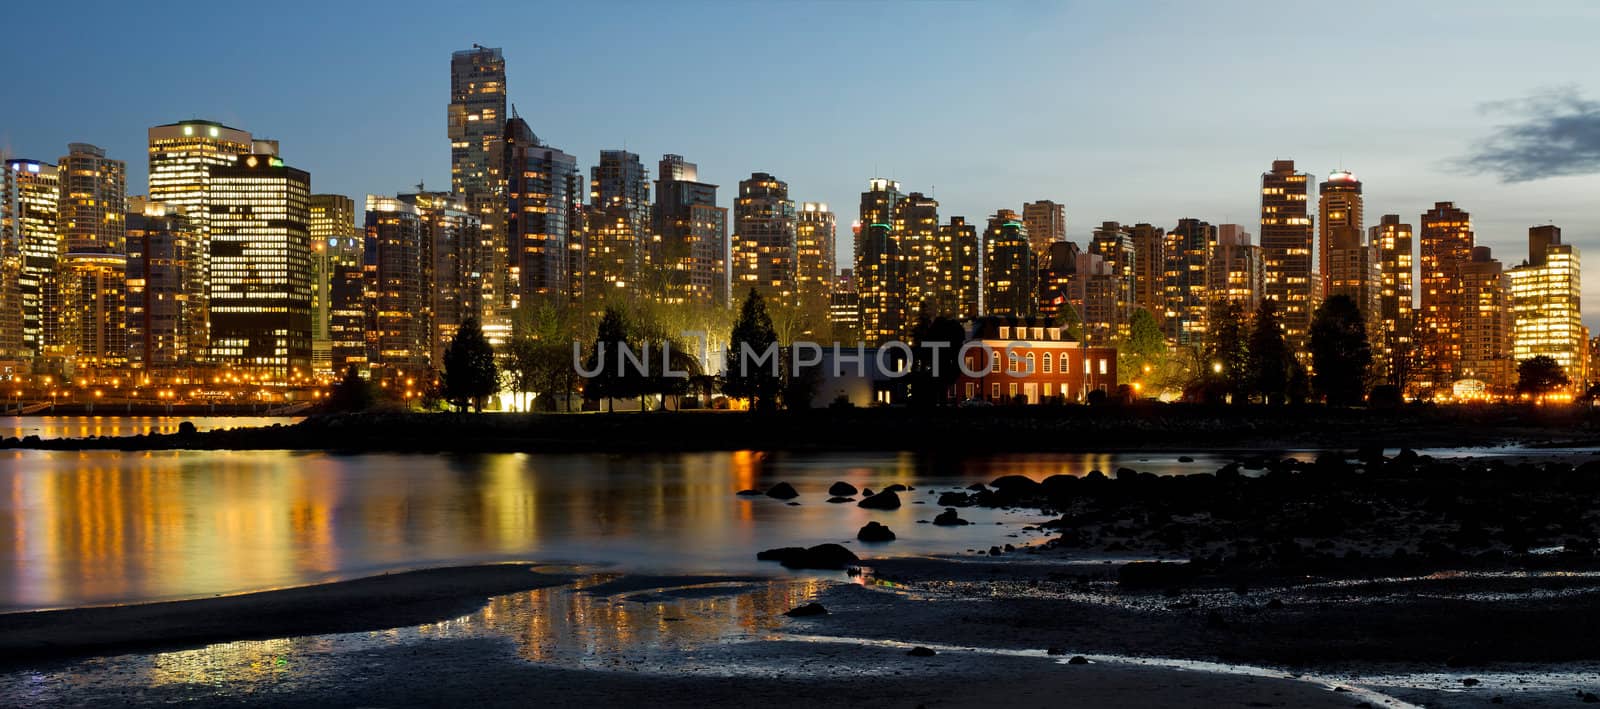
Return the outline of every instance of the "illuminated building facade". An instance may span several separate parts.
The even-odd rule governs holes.
[[[1379,255],[1374,245],[1365,243],[1363,232],[1347,227],[1340,227],[1332,230],[1327,248],[1327,261],[1323,264],[1326,274],[1323,284],[1325,296],[1343,295],[1353,300],[1360,310],[1371,339],[1376,340],[1381,329],[1379,316],[1381,285]]]
[[[1379,364],[1385,371],[1390,385],[1405,386],[1407,380],[1413,341],[1413,299],[1414,241],[1412,225],[1401,223],[1399,215],[1390,214],[1381,216],[1379,224],[1369,229],[1369,242],[1377,254],[1379,278],[1377,320],[1377,337],[1371,342]]]
[[[806,312],[811,313],[827,306],[837,268],[836,245],[836,217],[826,203],[803,202],[798,209],[796,227],[797,263],[796,281],[800,299]]]
[[[1254,313],[1260,302],[1262,279],[1262,259],[1260,247],[1252,244],[1251,234],[1238,224],[1223,224],[1217,226],[1217,239],[1207,271],[1207,283],[1208,297],[1225,299],[1239,303],[1246,312]]]
[[[198,354],[190,349],[194,337],[192,331],[203,326],[203,314],[194,306],[189,289],[198,255],[199,233],[187,216],[162,204],[139,200],[130,200],[126,223],[126,338],[130,365],[148,371],[171,370],[195,364]]]
[[[420,224],[425,284],[423,296],[431,321],[431,329],[428,361],[433,370],[441,367],[443,352],[455,335],[457,328],[469,317],[479,317],[482,321],[483,304],[478,286],[482,279],[482,227],[477,215],[467,211],[465,203],[451,193],[423,192],[398,195],[397,200],[416,208]],[[504,342],[490,338],[492,345]],[[486,337],[495,334],[486,330]]]
[[[1071,302],[1073,278],[1076,270],[1080,250],[1076,242],[1060,241],[1051,244],[1039,266],[1039,283],[1038,306],[1039,314],[1053,323],[1063,324],[1062,314],[1069,308],[1077,309]]]
[[[1516,365],[1512,357],[1512,330],[1514,323],[1510,299],[1510,280],[1500,262],[1492,258],[1489,247],[1473,247],[1467,261],[1458,267],[1462,318],[1459,324],[1460,355],[1455,368],[1455,379],[1446,387],[1440,387],[1434,394],[1440,396],[1446,393],[1457,398],[1468,392],[1485,391],[1492,395],[1508,394],[1514,382]],[[1465,386],[1469,382],[1482,382],[1484,387]]]
[[[661,287],[647,278],[646,267],[652,264],[654,243],[650,233],[649,185],[645,169],[636,154],[619,150],[603,150],[600,154],[600,163],[591,168],[590,206],[583,258],[586,271],[583,287],[584,305],[592,316],[599,316],[607,303],[641,294],[660,292]]]
[[[1287,341],[1292,351],[1304,352],[1313,309],[1313,238],[1312,221],[1308,211],[1308,175],[1296,171],[1294,160],[1274,160],[1271,170],[1261,176],[1260,242],[1263,260],[1263,297],[1277,302]]]
[[[697,165],[686,161],[681,155],[666,154],[658,164],[655,201],[652,210],[654,233],[661,239],[659,248],[661,267],[664,272],[665,291],[659,295],[667,302],[717,306],[726,305],[728,296],[727,210],[716,205],[717,185],[699,182]]]
[[[859,231],[856,238],[853,271],[860,313],[860,338],[863,343],[872,346],[901,337],[905,323],[905,268],[898,235],[894,233],[894,220],[898,203],[904,198],[898,182],[880,178],[872,178],[869,182],[869,190],[861,194]]]
[[[210,272],[209,227],[210,211],[208,197],[211,166],[233,166],[238,158],[252,151],[253,139],[250,133],[212,121],[189,120],[152,127],[147,130],[148,148],[148,197],[150,201],[164,204],[169,212],[180,212],[186,215],[199,237],[197,263],[190,271],[187,288],[191,305],[201,315],[189,335],[191,339],[187,349],[198,358],[208,357]]]
[[[1015,318],[983,317],[970,325],[969,342],[977,341],[988,349],[972,346],[966,349],[963,370],[956,382],[957,394],[965,400],[985,400],[996,404],[1023,403],[1034,404],[1051,400],[1082,401],[1093,391],[1112,391],[1117,383],[1117,357],[1115,348],[1089,345],[1072,340],[1064,327]],[[1007,350],[1015,346],[1018,358],[1008,358]],[[980,376],[970,376],[968,372],[981,372]]]
[[[1561,229],[1551,224],[1529,228],[1529,256],[1527,262],[1509,270],[1511,310],[1514,318],[1511,359],[1515,364],[1538,356],[1549,356],[1561,366],[1575,387],[1582,387],[1588,378],[1587,334],[1581,320],[1580,254],[1572,245],[1561,243]]]
[[[336,376],[343,376],[348,369],[355,368],[358,373],[365,373],[368,363],[366,335],[367,329],[367,306],[369,298],[365,271],[361,263],[349,264],[335,264],[329,289],[330,299],[330,366]]]
[[[1463,345],[1461,328],[1467,315],[1463,291],[1461,269],[1473,258],[1474,238],[1470,214],[1449,202],[1440,202],[1420,217],[1420,269],[1419,320],[1415,334],[1421,359],[1414,378],[1423,395],[1433,397],[1446,393],[1459,376]]]
[[[507,124],[504,140],[506,187],[505,235],[511,250],[506,262],[508,270],[503,282],[506,308],[513,310],[528,298],[560,303],[568,294],[568,252],[571,241],[571,226],[576,215],[575,206],[583,200],[583,179],[575,157],[542,143],[523,119],[514,114]],[[468,265],[471,276],[476,279],[483,272],[477,246],[464,243],[455,246],[462,263]]]
[[[830,296],[829,316],[835,340],[843,344],[852,344],[859,341],[863,319],[860,306],[860,301],[852,269],[844,269],[837,277]]]
[[[433,347],[433,284],[431,251],[417,207],[399,199],[369,195],[366,202],[366,229],[363,253],[364,269],[369,281],[368,332],[368,363],[375,380],[391,382],[424,375],[429,366]]]
[[[752,288],[770,304],[788,306],[796,302],[797,278],[796,212],[794,202],[789,199],[787,184],[767,173],[757,172],[739,183],[739,196],[735,199],[730,273],[734,298],[741,301]]]
[[[0,367],[12,369],[26,369],[21,362],[29,357],[22,338],[22,311],[20,285],[22,256],[20,228],[16,219],[18,178],[6,161],[0,161]]]
[[[1163,331],[1168,340],[1183,345],[1199,344],[1205,337],[1207,309],[1212,298],[1209,290],[1208,271],[1218,238],[1216,227],[1200,219],[1184,218],[1165,235],[1163,274],[1164,308],[1151,314],[1161,314]]]
[[[1100,228],[1094,230],[1088,251],[1101,258],[1105,270],[1111,277],[1110,286],[1114,300],[1113,307],[1102,322],[1108,326],[1113,338],[1127,337],[1129,324],[1136,302],[1135,295],[1136,253],[1131,234],[1117,222],[1103,222]]]
[[[1319,274],[1323,297],[1337,293],[1349,295],[1353,285],[1349,282],[1336,286],[1335,281],[1349,280],[1349,270],[1342,274],[1336,272],[1335,265],[1341,259],[1332,252],[1340,245],[1348,249],[1350,244],[1360,244],[1364,233],[1362,184],[1352,173],[1341,169],[1332,171],[1326,180],[1319,184],[1318,240]],[[1371,318],[1371,313],[1364,310],[1364,314]],[[1366,305],[1359,299],[1357,304]]]
[[[1021,219],[1026,228],[1036,261],[1043,259],[1049,250],[1052,244],[1066,240],[1066,221],[1064,205],[1050,200],[1041,200],[1023,204]]]
[[[976,226],[967,222],[963,216],[952,216],[949,222],[939,227],[936,271],[939,280],[932,291],[938,314],[952,316],[959,319],[970,319],[979,316],[981,284],[980,276],[981,258],[980,243]]]
[[[451,168],[452,190],[480,220],[487,251],[485,272],[493,276],[482,281],[483,298],[498,312],[510,283],[512,254],[516,247],[507,237],[504,226],[506,186],[504,138],[507,125],[507,88],[505,60],[501,49],[474,45],[471,49],[452,52],[450,102],[447,108],[447,131],[451,146]]]
[[[21,328],[22,344],[27,354],[36,357],[44,354],[44,321],[46,314],[45,300],[48,292],[53,290],[60,253],[60,243],[57,225],[59,214],[60,188],[58,166],[34,160],[11,159],[4,165],[11,176],[9,196],[15,241],[20,254],[17,277],[18,300],[21,310]]]
[[[1141,223],[1125,228],[1119,226],[1112,231],[1127,231],[1133,244],[1133,273],[1134,301],[1137,307],[1143,307],[1154,315],[1164,313],[1166,300],[1164,267],[1167,260],[1165,231],[1148,223]]]
[[[1026,317],[1036,315],[1036,299],[1037,270],[1027,228],[1016,213],[1008,209],[1002,209],[990,218],[983,242],[984,256],[983,278],[984,286],[983,308],[986,315]]]
[[[1099,253],[1082,252],[1077,254],[1069,281],[1070,289],[1068,299],[1081,319],[1085,344],[1110,346],[1126,333],[1128,320],[1122,299],[1126,289],[1124,281]]]
[[[283,382],[310,376],[313,263],[309,227],[309,173],[288,166],[276,155],[252,153],[241,157],[234,165],[210,167],[209,210],[211,361],[251,377]]]
[[[937,290],[941,283],[939,217],[937,200],[918,192],[912,192],[897,202],[892,221],[895,236],[898,240],[904,274],[903,321],[908,329],[914,325],[919,315],[926,310],[937,309],[940,298]]]
[[[59,161],[60,196],[58,225],[61,253],[54,290],[47,289],[44,323],[46,355],[77,367],[94,369],[123,366],[127,363],[125,286],[126,171],[124,162],[108,158],[102,148],[84,143],[69,144],[69,154]]]
[[[332,341],[329,329],[331,314],[331,289],[335,271],[339,268],[360,265],[364,240],[361,229],[356,226],[354,201],[347,196],[334,194],[312,194],[310,200],[310,232],[314,266],[313,289],[313,371],[323,376],[336,374],[331,358]]]

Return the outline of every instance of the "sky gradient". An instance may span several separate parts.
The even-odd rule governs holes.
[[[145,191],[145,129],[185,118],[209,118],[281,141],[284,160],[311,173],[313,190],[351,195],[448,188],[449,152],[445,129],[449,52],[477,43],[505,49],[510,100],[543,141],[577,156],[586,171],[604,147],[638,152],[652,172],[661,153],[683,154],[730,207],[738,180],[762,170],[788,182],[793,200],[827,202],[839,214],[841,265],[847,265],[849,228],[868,177],[885,176],[940,200],[942,215],[975,219],[1040,198],[1067,204],[1069,237],[1080,242],[1104,219],[1172,226],[1181,217],[1241,223],[1257,234],[1259,176],[1275,158],[1290,158],[1319,178],[1341,165],[1365,181],[1367,226],[1391,212],[1412,223],[1436,201],[1453,201],[1474,215],[1477,239],[1510,267],[1526,257],[1526,227],[1554,221],[1591,262],[1600,263],[1600,49],[1600,4],[1586,3],[1205,3],[887,2],[475,3],[470,17],[442,3],[298,3],[148,9],[119,3],[30,3],[7,8],[8,40],[0,48],[6,110],[0,120],[0,152],[54,162],[71,142],[94,142],[129,164],[129,192]],[[1600,277],[1585,281],[1586,324],[1600,327]]]

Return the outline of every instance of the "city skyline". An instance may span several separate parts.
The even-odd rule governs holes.
[[[701,180],[725,186],[719,206],[732,207],[731,187],[754,172],[768,172],[789,184],[793,200],[829,203],[846,230],[866,179],[881,175],[941,201],[941,213],[980,222],[996,210],[1046,198],[1066,205],[1068,238],[1083,244],[1100,221],[1147,222],[1168,228],[1187,216],[1219,224],[1254,222],[1255,181],[1263,162],[1290,157],[1318,182],[1341,166],[1366,182],[1368,224],[1387,212],[1412,220],[1436,201],[1454,201],[1473,213],[1479,242],[1513,254],[1528,226],[1555,222],[1579,249],[1600,242],[1592,175],[1506,183],[1458,164],[1541,94],[1581,119],[1597,112],[1580,98],[1596,90],[1579,69],[1595,56],[1577,29],[1595,10],[1574,4],[1508,14],[1486,7],[1389,8],[1351,19],[1350,34],[1429,23],[1430,32],[1407,35],[1404,49],[1365,39],[1310,52],[1289,74],[1315,88],[1318,68],[1344,66],[1339,88],[1303,92],[1287,107],[1270,100],[1242,77],[1285,79],[1246,59],[1292,41],[1272,30],[1314,21],[1319,10],[1307,9],[1275,21],[1245,18],[1240,7],[1207,8],[1206,34],[1181,64],[1156,55],[1118,66],[1093,53],[1108,43],[1079,29],[1130,19],[1114,8],[1063,6],[1001,6],[1001,19],[1032,19],[1017,33],[1033,60],[1003,66],[980,51],[985,32],[945,37],[937,53],[926,40],[970,13],[983,12],[995,26],[995,9],[915,5],[926,25],[875,33],[874,49],[927,76],[882,89],[862,79],[852,42],[912,5],[823,6],[794,9],[700,6],[635,9],[669,27],[704,20],[735,28],[806,19],[833,21],[822,41],[837,52],[800,51],[808,36],[778,36],[766,44],[734,31],[727,45],[708,45],[704,58],[726,78],[694,102],[642,81],[623,120],[592,121],[610,102],[599,92],[559,92],[559,86],[602,81],[648,48],[608,41],[607,57],[560,51],[467,27],[472,17],[443,19],[403,53],[363,54],[332,31],[357,11],[323,7],[329,21],[299,31],[305,52],[272,63],[206,35],[182,54],[135,43],[146,23],[180,33],[198,33],[200,20],[102,7],[104,51],[137,51],[149,72],[190,71],[200,75],[183,87],[123,82],[87,70],[79,57],[16,75],[32,109],[0,126],[0,147],[15,157],[51,160],[70,142],[92,142],[128,165],[128,184],[145,184],[142,141],[146,127],[200,116],[284,142],[286,160],[313,173],[315,193],[394,194],[421,182],[436,190],[448,186],[448,146],[437,139],[444,120],[446,71],[434,57],[476,42],[505,49],[510,99],[541,137],[591,167],[602,149],[628,149],[649,165],[663,154],[678,154],[700,165]],[[780,90],[740,80],[749,70],[715,60],[755,50],[787,62]],[[561,47],[590,47],[607,30],[601,16],[573,8],[539,8],[575,30]],[[949,87],[943,95],[973,94],[973,105],[917,111],[906,102],[925,80]],[[82,87],[120,105],[119,111],[72,112],[62,84],[86,78]],[[980,98],[983,88],[1028,88],[1027,112],[1002,114]],[[848,107],[875,92],[894,131],[875,131]],[[1152,37],[1198,10],[1168,5],[1142,19]],[[1464,40],[1492,25],[1500,50],[1538,41],[1537,57],[1484,49]],[[18,8],[23,28],[63,22],[50,8]],[[833,92],[833,107],[793,96],[796,85]],[[1169,105],[1191,105],[1197,91],[1209,108],[1177,121]],[[1448,85],[1423,79],[1473,73],[1473,93]],[[971,119],[1004,116],[1004,130],[974,130]],[[1548,167],[1551,173],[1585,169],[1581,143],[1574,160]],[[15,44],[4,50],[7,65],[34,66]],[[1488,157],[1480,163],[1521,179],[1527,172]],[[250,18],[265,32],[290,29],[280,20]],[[1083,106],[1109,99],[1118,109],[1096,113]],[[397,14],[360,20],[405,26]],[[509,21],[532,12],[514,7],[499,10]],[[1393,110],[1393,92],[1404,90],[1406,111]],[[841,265],[851,240],[839,239]],[[189,58],[211,51],[204,67]],[[317,62],[336,70],[311,72]]]

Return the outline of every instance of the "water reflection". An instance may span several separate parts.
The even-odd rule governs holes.
[[[168,434],[177,432],[181,423],[187,421],[193,423],[199,431],[235,428],[269,426],[276,424],[288,425],[301,421],[302,417],[239,416],[235,417],[179,416],[78,415],[74,416],[0,416],[0,438],[21,438],[32,435],[45,439],[107,436],[116,437],[155,433]]]
[[[273,451],[44,452],[5,451],[0,463],[0,610],[201,596],[317,582],[391,569],[499,559],[612,563],[626,570],[671,573],[783,572],[754,560],[754,551],[777,546],[852,541],[856,530],[871,519],[892,526],[900,540],[868,548],[867,555],[956,553],[1007,543],[1016,526],[1045,519],[1035,514],[971,510],[962,514],[977,524],[957,529],[917,523],[936,514],[932,493],[1008,475],[1081,474],[1125,465],[1160,473],[1214,471],[1216,457],[1181,463],[1174,456],[1057,454],[960,457],[895,454],[702,453],[643,456],[506,454],[341,456]],[[827,486],[838,479],[871,489],[897,482],[916,487],[899,511],[877,512],[825,502]],[[801,492],[799,507],[766,498],[738,498],[734,492],[787,480]]]

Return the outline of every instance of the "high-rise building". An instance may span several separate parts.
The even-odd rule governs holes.
[[[797,215],[796,234],[797,256],[797,285],[802,305],[808,313],[817,312],[828,305],[836,270],[836,218],[826,203],[802,202]]]
[[[1274,160],[1271,171],[1262,175],[1261,192],[1260,241],[1263,259],[1263,297],[1277,301],[1286,339],[1292,351],[1303,352],[1315,303],[1313,297],[1313,231],[1307,203],[1309,179],[1307,173],[1297,172],[1293,160]]]
[[[103,149],[84,143],[71,143],[68,154],[59,160],[60,197],[58,228],[60,234],[61,258],[57,272],[53,307],[47,290],[45,322],[46,355],[57,355],[71,362],[71,367],[92,369],[123,366],[127,363],[125,283],[126,268],[125,239],[127,203],[125,163],[107,157]]]
[[[949,222],[939,227],[937,262],[938,281],[932,292],[938,314],[951,316],[964,321],[978,317],[980,313],[980,275],[982,258],[976,226],[967,222],[963,216],[952,216]]]
[[[341,376],[351,368],[364,373],[368,364],[366,335],[367,331],[367,309],[369,298],[366,275],[363,264],[336,264],[332,270],[332,279],[329,290],[330,304],[329,334],[331,367],[337,376]]]
[[[361,229],[356,226],[354,201],[347,196],[334,194],[312,194],[310,200],[310,219],[309,226],[313,256],[313,370],[317,375],[332,376],[341,373],[332,365],[332,342],[329,328],[331,315],[331,291],[335,271],[340,268],[360,265],[364,238]]]
[[[587,273],[583,288],[590,314],[598,315],[608,301],[662,291],[655,273],[647,273],[647,267],[657,264],[660,258],[651,235],[648,174],[636,154],[620,150],[601,150],[599,164],[591,168],[590,199],[584,258]]]
[[[1511,356],[1513,319],[1510,297],[1510,281],[1499,261],[1492,258],[1489,247],[1473,247],[1468,260],[1458,266],[1462,320],[1458,324],[1460,354],[1454,370],[1455,378],[1448,386],[1440,386],[1434,394],[1463,398],[1482,392],[1492,395],[1507,394],[1512,384],[1515,366]],[[1482,389],[1469,383],[1482,382]]]
[[[1467,315],[1463,292],[1461,269],[1473,258],[1474,237],[1470,215],[1450,202],[1440,202],[1420,217],[1420,282],[1419,327],[1415,333],[1420,352],[1420,365],[1415,373],[1416,382],[1424,395],[1431,397],[1448,396],[1455,380],[1459,378],[1462,358],[1462,324]]]
[[[1069,280],[1070,288],[1068,299],[1081,318],[1085,344],[1101,346],[1113,344],[1126,333],[1127,320],[1121,298],[1125,289],[1124,281],[1100,253],[1079,252]]]
[[[938,205],[937,201],[919,192],[912,192],[896,203],[892,222],[894,235],[898,241],[904,272],[903,322],[907,328],[914,326],[920,314],[927,310],[936,310],[940,299],[937,290],[942,282]]]
[[[191,307],[200,314],[189,334],[192,339],[187,348],[196,358],[203,359],[209,356],[210,229],[209,168],[213,166],[232,166],[240,156],[251,153],[254,140],[250,133],[212,121],[190,120],[148,128],[148,199],[152,202],[164,204],[168,212],[184,214],[197,234],[197,261],[188,273],[189,281],[186,285]]]
[[[1164,268],[1167,261],[1165,231],[1148,223],[1140,223],[1126,229],[1130,236],[1134,251],[1133,263],[1134,301],[1137,307],[1141,307],[1158,316],[1164,312],[1166,300]]]
[[[368,359],[375,381],[397,382],[423,375],[429,366],[433,345],[432,293],[434,289],[431,254],[417,206],[397,199],[368,194],[365,211],[366,230],[363,254],[365,271],[369,280],[368,331]]]
[[[1105,322],[1110,327],[1111,341],[1128,335],[1132,313],[1137,306],[1135,296],[1136,253],[1131,234],[1117,222],[1104,222],[1094,232],[1088,251],[1101,257],[1104,269],[1111,275],[1110,289],[1114,300]],[[1093,342],[1093,344],[1106,344],[1106,342]]]
[[[507,177],[504,162],[506,155],[503,144],[507,126],[507,94],[506,65],[501,49],[474,45],[471,49],[452,52],[450,102],[447,109],[447,127],[451,148],[452,190],[480,220],[487,252],[485,272],[495,277],[483,279],[481,287],[489,309],[499,313],[504,312],[504,287],[511,275],[512,253],[517,249],[505,232]]]
[[[1375,357],[1390,384],[1403,387],[1410,376],[1413,336],[1413,290],[1414,250],[1412,225],[1400,222],[1399,215],[1382,215],[1379,224],[1369,230],[1369,242],[1376,251],[1380,281],[1377,312],[1378,336],[1372,341]]]
[[[717,185],[699,182],[697,166],[678,155],[668,154],[658,163],[655,201],[652,212],[655,235],[660,239],[659,254],[665,281],[665,292],[659,295],[669,302],[719,306],[726,305],[728,294],[728,263],[727,210],[716,205]]]
[[[198,259],[199,233],[186,215],[161,204],[130,198],[126,223],[126,339],[130,366],[152,372],[167,372],[194,364],[201,355],[188,349],[194,340],[192,330],[202,325],[197,321],[201,314],[193,305],[188,288],[192,281],[190,273]]]
[[[860,340],[860,328],[863,321],[858,291],[852,269],[844,269],[837,276],[830,297],[830,319],[835,341],[841,344],[852,344]]]
[[[1218,239],[1216,228],[1205,221],[1184,217],[1165,237],[1165,259],[1163,271],[1164,293],[1163,330],[1168,339],[1181,345],[1200,344],[1204,339],[1207,327],[1206,317],[1209,304],[1213,298],[1209,290],[1208,271]]]
[[[1552,224],[1529,228],[1529,256],[1527,262],[1508,271],[1511,309],[1514,318],[1511,353],[1512,363],[1518,363],[1539,356],[1549,356],[1561,366],[1575,387],[1582,387],[1588,378],[1587,335],[1581,320],[1580,260],[1578,251],[1570,244],[1562,243],[1560,229]]]
[[[26,369],[21,362],[29,357],[22,338],[22,310],[20,284],[22,257],[22,240],[19,225],[16,218],[18,178],[6,160],[0,159],[0,371]]]
[[[789,199],[787,185],[770,174],[757,172],[739,183],[739,195],[735,201],[730,275],[732,279],[734,298],[741,299],[753,288],[769,303],[787,306],[796,303],[797,273],[796,216],[794,202]]]
[[[1325,297],[1340,295],[1350,298],[1361,311],[1370,338],[1375,342],[1381,330],[1379,313],[1382,286],[1380,271],[1379,255],[1375,246],[1366,242],[1362,231],[1346,226],[1339,226],[1330,231],[1325,251],[1327,255],[1324,263],[1323,290]]]
[[[527,298],[559,302],[567,298],[570,276],[567,272],[572,220],[577,216],[575,206],[583,200],[582,176],[575,157],[542,143],[523,119],[514,114],[507,124],[504,138],[506,195],[505,234],[510,249],[501,285],[505,307],[515,309]],[[460,244],[461,253],[476,272],[480,269],[480,258],[471,244]]]
[[[1319,184],[1318,245],[1319,266],[1318,271],[1323,289],[1321,296],[1334,295],[1334,281],[1339,280],[1334,271],[1335,256],[1333,250],[1337,244],[1347,245],[1361,242],[1364,233],[1362,183],[1350,172],[1340,169],[1330,173],[1327,179]],[[1340,290],[1348,295],[1350,284],[1345,283]]]
[[[211,360],[248,376],[284,383],[310,377],[312,276],[314,272],[309,229],[310,174],[288,166],[276,155],[254,153],[240,157],[234,165],[209,168]]]
[[[1052,244],[1066,240],[1066,221],[1064,205],[1050,200],[1041,200],[1023,204],[1021,219],[1026,228],[1036,261],[1040,260],[1048,253]]]
[[[1036,298],[1037,270],[1027,228],[1016,213],[1008,209],[1001,209],[991,216],[983,240],[984,259],[983,274],[983,314],[1027,317],[1037,315]]]
[[[1081,315],[1072,303],[1073,286],[1080,250],[1076,243],[1068,241],[1053,242],[1039,266],[1039,287],[1038,304],[1039,314],[1054,324],[1064,324],[1063,313],[1069,308],[1074,308],[1074,316],[1081,321]]]
[[[1223,224],[1217,226],[1217,240],[1207,272],[1208,294],[1211,299],[1225,299],[1239,303],[1246,312],[1254,312],[1260,304],[1262,276],[1262,260],[1260,247],[1251,244],[1251,235],[1239,224]]]
[[[22,344],[28,355],[36,357],[44,354],[44,326],[47,293],[53,292],[61,247],[58,229],[60,195],[59,171],[56,165],[25,159],[9,159],[4,166],[12,178],[8,200],[12,205],[13,228],[20,255],[17,278],[21,323]]]
[[[424,305],[431,319],[430,345],[427,354],[428,363],[435,370],[442,368],[443,353],[459,327],[469,317],[482,317],[483,304],[478,286],[482,279],[482,228],[480,220],[453,193],[421,192],[398,195],[398,200],[416,209],[420,226],[424,277]],[[485,334],[492,344],[504,343],[506,335],[486,328]],[[514,226],[516,219],[507,221]]]
[[[894,219],[898,202],[904,198],[898,182],[880,178],[872,178],[869,182],[869,190],[861,194],[860,219],[855,241],[853,274],[861,320],[859,335],[862,342],[870,346],[901,337],[904,324],[905,302],[904,293],[905,269],[898,236],[894,232]]]

